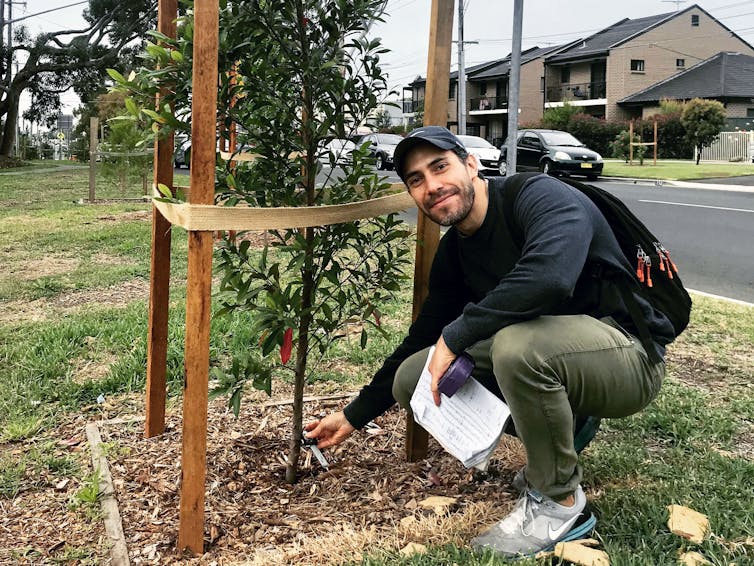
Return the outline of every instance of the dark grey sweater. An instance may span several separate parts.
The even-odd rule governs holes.
[[[488,338],[504,327],[543,315],[586,314],[598,318],[610,316],[630,333],[637,334],[627,310],[614,286],[606,290],[601,280],[590,276],[594,264],[608,265],[626,273],[626,278],[633,281],[633,268],[623,254],[607,222],[593,203],[577,190],[547,175],[534,178],[523,187],[514,205],[514,216],[524,232],[524,249],[518,249],[507,226],[503,209],[503,179],[491,178],[489,185],[489,207],[482,226],[470,237],[462,236],[452,227],[441,240],[430,274],[429,295],[404,341],[384,363],[373,379],[344,410],[351,425],[359,428],[394,405],[391,389],[395,372],[402,361],[412,354],[435,343],[441,334],[450,349],[457,355],[476,342]],[[668,319],[635,293],[660,356],[664,355],[664,346],[674,338],[673,328]]]

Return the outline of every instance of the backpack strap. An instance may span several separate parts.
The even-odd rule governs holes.
[[[524,239],[524,234],[523,229],[516,219],[514,213],[514,205],[519,193],[527,182],[532,178],[542,173],[536,172],[524,172],[515,174],[505,179],[503,189],[503,212],[507,227],[512,237],[514,242],[519,249],[523,249]]]

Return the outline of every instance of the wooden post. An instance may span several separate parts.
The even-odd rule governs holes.
[[[633,153],[633,118],[629,123],[629,163],[630,167],[632,165]]]
[[[206,470],[206,447],[212,260],[213,233],[209,231],[189,231],[189,237],[186,315],[185,369],[183,412],[182,474],[180,506],[179,551],[188,548],[197,554],[203,553],[204,502]],[[190,204],[213,204],[216,150],[218,62],[218,0],[196,0],[194,4],[195,21],[194,30],[192,97],[192,155]]]
[[[96,159],[98,148],[98,117],[90,117],[90,143],[89,154],[90,158],[89,163],[89,202],[94,204],[95,198],[96,172]]]
[[[447,111],[454,5],[453,0],[432,0],[430,26],[427,78],[425,93],[424,125],[447,126]],[[417,242],[415,264],[413,299],[413,317],[415,320],[428,293],[428,284],[431,265],[439,243],[439,225],[432,221],[419,211],[417,226]],[[407,419],[406,453],[408,461],[415,461],[426,457],[428,440],[427,432],[416,424],[410,415]]]
[[[148,330],[147,345],[147,364],[145,437],[149,438],[163,433],[165,428],[166,378],[167,355],[171,233],[171,225],[153,204],[152,217],[152,244]],[[172,132],[167,138],[156,141],[154,159],[154,183],[166,185],[172,189],[173,183],[173,165],[174,139]],[[169,37],[176,37],[177,0],[160,0],[158,12],[158,31]],[[159,108],[161,97],[165,95],[164,91],[157,95],[157,104]]]
[[[653,165],[657,166],[658,143],[658,130],[657,121],[655,118],[653,121],[653,128],[654,156],[654,160]]]

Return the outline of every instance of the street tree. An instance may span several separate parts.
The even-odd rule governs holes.
[[[686,138],[697,150],[696,164],[699,165],[702,149],[710,145],[722,130],[725,124],[725,107],[720,101],[695,98],[685,104],[681,116],[681,121],[686,131]]]
[[[216,202],[225,206],[246,205],[256,207],[312,207],[343,204],[381,196],[391,184],[374,172],[367,148],[356,148],[347,163],[337,163],[337,156],[325,149],[329,140],[353,134],[387,96],[387,80],[380,66],[380,55],[385,52],[379,40],[366,37],[370,21],[380,20],[385,0],[243,0],[223,5],[220,15],[218,118],[220,145],[228,143],[235,128],[240,148],[254,148],[255,161],[220,161],[216,173]],[[294,403],[285,479],[295,482],[300,451],[305,383],[316,380],[316,368],[335,341],[347,335],[343,327],[359,325],[362,348],[373,334],[382,333],[380,305],[400,289],[409,268],[408,231],[395,214],[365,220],[301,229],[270,231],[261,252],[251,246],[253,235],[241,231],[218,247],[216,271],[221,279],[221,313],[249,321],[250,336],[243,356],[223,363],[230,350],[213,359],[212,375],[219,390],[228,394],[230,406],[238,413],[245,384],[270,392],[273,378],[292,380]],[[153,33],[145,55],[146,65],[129,78],[112,71],[112,77],[129,96],[125,101],[134,121],[150,115],[156,137],[168,130],[190,135],[191,69],[193,22],[190,13],[179,19],[177,40]],[[155,110],[154,97],[162,85],[170,89]]]
[[[83,15],[85,22],[80,28],[46,32],[33,36],[25,25],[17,25],[14,29],[12,45],[4,45],[1,60],[5,62],[9,54],[18,64],[18,68],[4,64],[0,69],[0,119],[4,123],[0,138],[0,160],[10,158],[15,138],[21,94],[27,90],[31,97],[31,105],[24,118],[51,126],[60,108],[60,94],[73,89],[85,103],[104,90],[107,76],[103,71],[109,67],[124,68],[139,49],[137,39],[156,17],[156,0],[91,0]]]

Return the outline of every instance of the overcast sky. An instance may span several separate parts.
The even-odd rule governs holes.
[[[634,0],[627,2],[608,0],[524,0],[522,48],[561,44],[589,35],[625,18],[636,18],[670,12],[688,7],[694,3],[657,0]],[[384,46],[392,51],[383,56],[383,66],[389,73],[391,87],[399,91],[418,75],[426,76],[430,10],[431,0],[388,0],[385,22],[374,24],[370,34],[382,38]],[[466,45],[466,66],[507,56],[511,47],[513,0],[465,0],[465,41],[478,41],[478,45]],[[696,3],[749,43],[754,45],[754,1],[708,0]],[[81,25],[84,4],[34,17],[26,21],[32,31],[60,30]],[[77,0],[27,0],[27,6],[14,6],[14,17],[72,4]],[[79,102],[74,94],[67,93],[62,96],[66,112],[71,112]],[[457,69],[457,48],[453,46],[452,68]],[[457,18],[454,22],[454,40],[457,35]]]

